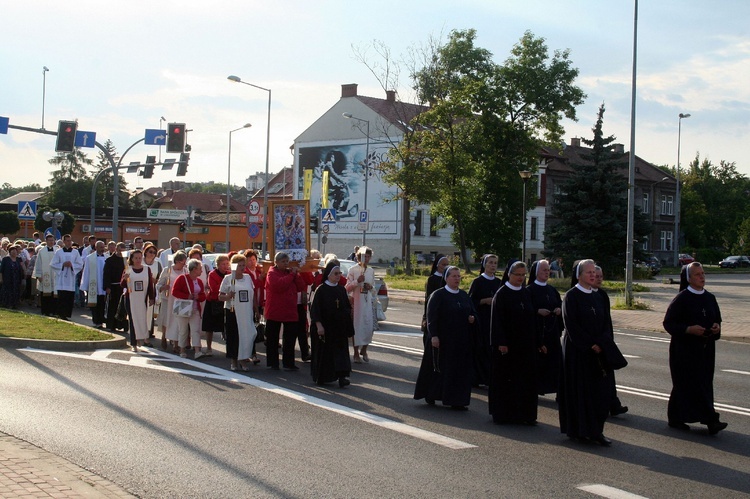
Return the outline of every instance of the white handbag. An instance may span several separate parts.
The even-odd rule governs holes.
[[[183,299],[175,298],[173,304],[172,312],[175,316],[180,317],[189,317],[192,315],[193,307],[193,300],[187,299]]]

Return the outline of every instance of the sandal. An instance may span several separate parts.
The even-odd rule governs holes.
[[[253,357],[251,360],[254,365],[258,365],[260,363],[260,359],[256,358],[258,357]]]

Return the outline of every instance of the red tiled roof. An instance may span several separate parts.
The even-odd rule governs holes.
[[[389,122],[403,131],[406,129],[406,125],[416,116],[428,110],[429,107],[420,105],[378,98],[362,96],[355,97]]]
[[[562,149],[547,147],[542,147],[540,153],[542,157],[548,161],[547,166],[548,170],[568,173],[574,171],[570,164],[585,164],[591,162],[583,158],[591,153],[592,149],[587,147],[569,145]],[[672,175],[644,160],[636,155],[635,160],[635,164],[636,170],[635,174],[636,180],[642,180],[654,182],[662,179],[665,177],[673,178]],[[628,176],[628,171],[627,165],[629,160],[629,152],[626,152],[623,161],[625,167],[619,170],[623,176]]]
[[[272,177],[267,186],[265,186],[257,191],[252,197],[251,199],[263,199],[266,187],[268,188],[268,199],[293,198],[295,182],[294,184],[293,172],[291,167],[284,167],[279,173]]]

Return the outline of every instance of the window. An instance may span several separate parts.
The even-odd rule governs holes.
[[[438,234],[437,221],[437,216],[431,215],[430,218],[430,230],[429,228],[430,233],[429,235],[434,237],[439,235]]]
[[[649,193],[645,192],[643,193],[642,208],[642,213],[645,214],[649,214],[650,210],[650,198]]]
[[[414,234],[416,236],[423,236],[423,210],[416,210],[414,222],[415,227]]]
[[[661,200],[661,215],[674,215],[674,203],[673,196],[662,195]]]
[[[531,217],[531,221],[529,239],[532,240],[538,240],[538,217]]]
[[[661,231],[660,242],[660,249],[663,251],[672,251],[672,245],[673,231]]]
[[[642,250],[645,251],[649,251],[649,236],[645,236],[643,237]]]

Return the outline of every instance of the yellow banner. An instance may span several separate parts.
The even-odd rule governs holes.
[[[322,172],[322,177],[321,200],[321,207],[325,209],[328,208],[328,202],[329,180],[329,171],[326,170]]]
[[[304,173],[303,186],[303,199],[309,200],[310,199],[313,174],[313,169],[307,169],[302,173]]]

